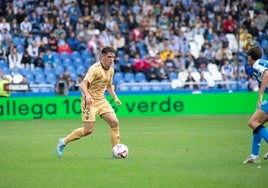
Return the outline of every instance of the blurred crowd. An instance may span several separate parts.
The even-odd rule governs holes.
[[[202,73],[207,71],[209,63],[215,64],[222,76],[223,81],[242,79],[247,81],[250,90],[254,90],[254,81],[246,64],[245,53],[251,45],[260,45],[263,49],[267,59],[268,53],[268,0],[261,0],[178,0],[97,0],[45,0],[41,1],[33,0],[21,0],[7,1],[2,0],[0,14],[0,59],[6,60],[10,69],[33,69],[39,66],[43,69],[56,66],[55,62],[56,56],[65,53],[81,52],[86,51],[92,54],[92,61],[87,62],[88,66],[99,59],[101,48],[106,45],[112,45],[118,52],[116,61],[114,65],[116,72],[130,73],[144,72],[148,81],[153,80],[170,80],[169,72],[199,72],[202,79]],[[78,81],[68,77],[69,87],[75,90],[74,84]],[[196,84],[192,86],[185,84],[185,88],[197,87],[201,89],[201,85]],[[191,74],[187,75],[186,81],[195,81]],[[16,43],[15,38],[23,39],[23,43]],[[79,75],[80,80],[83,75]]]

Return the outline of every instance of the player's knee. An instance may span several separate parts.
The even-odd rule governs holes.
[[[255,129],[259,124],[259,123],[251,119],[251,120],[248,121],[248,126],[253,129]]]
[[[116,118],[110,121],[110,127],[113,128],[117,128],[119,124],[119,120]]]
[[[86,136],[92,134],[94,130],[93,128],[85,128],[84,131],[84,136]]]

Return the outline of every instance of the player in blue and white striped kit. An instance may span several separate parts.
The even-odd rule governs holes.
[[[252,148],[251,155],[242,163],[260,163],[259,154],[260,147],[262,137],[268,144],[268,129],[264,127],[264,122],[265,124],[268,120],[268,98],[264,100],[263,99],[263,95],[264,93],[268,94],[268,61],[263,59],[260,58],[262,58],[262,54],[263,52],[261,47],[257,46],[252,46],[247,52],[247,57],[248,63],[253,69],[253,73],[260,85],[256,110],[249,121],[248,124],[253,130]],[[264,154],[264,159],[268,160],[268,153]]]

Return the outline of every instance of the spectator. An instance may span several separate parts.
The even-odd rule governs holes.
[[[250,78],[249,76],[248,83],[248,87],[249,91],[254,92],[258,92],[259,90],[259,84],[255,77],[256,76],[251,76]]]
[[[265,10],[262,14],[260,11],[255,11],[254,14],[254,16],[253,20],[255,24],[259,31],[260,32],[264,32],[266,26],[268,21],[268,19],[267,12],[265,15]]]
[[[68,43],[72,51],[78,51],[79,49],[80,42],[79,41],[76,36],[75,32],[73,30],[70,35],[67,39],[67,43]]]
[[[28,45],[27,50],[32,59],[36,59],[38,57],[39,53],[39,47],[37,43],[37,42],[34,41],[34,42]]]
[[[136,54],[140,53],[139,52],[137,45],[135,41],[131,39],[126,45],[125,49],[126,51],[124,52],[129,54],[131,58],[135,58]]]
[[[158,65],[160,65],[157,69],[156,73],[157,77],[158,80],[160,81],[164,80],[168,80],[169,79],[168,75],[169,71],[165,65],[166,64],[161,63]]]
[[[156,42],[157,41],[151,40],[147,46],[148,54],[151,55],[149,56],[153,58],[157,56],[160,52],[159,48]]]
[[[22,58],[22,62],[21,60],[22,67],[27,69],[32,68],[34,67],[33,63],[33,59],[29,54],[27,50],[26,50],[23,55]]]
[[[183,55],[177,55],[176,57],[175,55],[174,61],[176,69],[176,71],[181,72],[181,71],[185,71],[186,67],[186,61]]]
[[[205,49],[204,54],[204,55],[210,62],[214,62],[216,54],[215,50],[214,50],[212,45],[210,42],[209,45],[207,49]]]
[[[88,39],[88,36],[87,31],[85,27],[81,22],[79,25],[79,28],[77,30],[76,35],[79,42],[82,43],[86,44]]]
[[[22,63],[21,65],[22,58],[22,54],[18,53],[16,46],[15,48],[14,46],[11,50],[10,55],[9,53],[8,58],[9,68],[11,69],[18,68],[18,69],[22,68]]]
[[[0,40],[0,59],[8,60],[7,59],[7,55],[6,48],[2,43]]]
[[[207,66],[209,62],[205,55],[203,54],[205,53],[199,52],[199,56],[196,60],[195,62],[196,64],[195,66],[199,72],[201,72],[208,71]]]
[[[232,51],[228,48],[227,44],[223,44],[222,48],[221,48],[216,51],[215,60],[216,64],[219,65],[223,65],[221,64],[224,59],[225,61],[225,58],[229,60],[232,60]]]
[[[67,35],[66,30],[65,32],[64,28],[62,24],[60,24],[56,26],[57,28],[53,30],[54,33],[57,38],[61,38],[59,37],[63,34],[65,37]]]
[[[135,56],[134,61],[134,70],[137,72],[145,72],[150,66],[150,64],[148,60],[148,56],[144,58],[144,59],[140,57],[139,53],[138,52]]]
[[[137,42],[139,42],[143,39],[143,35],[141,27],[139,27],[141,26],[137,27],[131,30],[130,32],[131,38]]]
[[[127,23],[129,30],[132,31],[134,29],[138,27],[138,23],[137,23],[133,14],[129,14],[128,16]]]
[[[48,40],[48,44],[51,50],[55,52],[59,51],[58,50],[58,41],[54,33],[53,32],[49,34]]]
[[[45,16],[44,20],[45,21],[41,23],[40,28],[42,31],[43,35],[47,36],[47,37],[52,33],[54,25],[51,23],[50,22],[47,16],[46,18]]]
[[[233,80],[234,76],[234,69],[232,65],[230,64],[228,60],[225,60],[223,66],[221,66],[221,72],[224,79],[225,77],[225,80],[229,81]]]
[[[13,9],[8,9],[7,12],[6,16],[5,14],[6,22],[11,23],[14,18],[15,18],[15,13],[14,15]]]
[[[197,70],[196,66],[194,65],[196,65],[195,58],[191,53],[188,53],[186,59],[185,63],[185,67],[189,73],[194,72],[198,71]]]
[[[235,33],[236,29],[236,22],[232,17],[232,15],[228,15],[228,16],[223,22],[223,31],[226,33]]]
[[[10,25],[11,31],[12,36],[21,36],[20,29],[20,27],[18,23],[17,24],[17,20],[18,19],[14,18],[11,23]]]
[[[5,28],[1,30],[0,35],[0,42],[2,42],[2,44],[6,47],[10,45],[12,41],[12,35],[8,32],[9,31]]]
[[[46,68],[47,67],[53,67],[54,65],[54,61],[55,63],[56,56],[49,47],[45,50],[47,51],[43,54],[43,60]]]
[[[4,28],[8,30],[6,31],[9,32],[11,31],[10,24],[11,23],[6,22],[6,18],[4,17],[2,17],[2,21],[0,23],[0,31],[4,29]]]
[[[174,61],[174,58],[169,54],[168,53],[166,60],[164,62],[164,66],[168,72],[168,73],[171,72],[177,72],[178,70]]]
[[[24,19],[24,21],[20,23],[20,29],[21,31],[23,36],[28,36],[28,35],[32,30],[32,25],[28,20],[28,18],[27,15]]]
[[[120,69],[123,73],[132,72],[133,74],[134,70],[134,60],[128,56],[130,55],[126,53],[125,55],[124,53],[124,58],[119,60],[120,68]]]
[[[106,29],[107,27],[110,31],[117,32],[118,31],[118,27],[117,22],[114,18],[113,16],[109,16],[109,18],[108,16],[105,23]]]
[[[55,86],[55,91],[58,96],[64,96],[68,95],[69,91],[68,84],[68,82],[64,76],[65,75],[60,74],[62,75],[59,75]]]
[[[34,67],[39,67],[43,69],[45,67],[45,63],[43,59],[44,53],[42,52],[40,52],[37,58],[34,59],[33,64],[34,62]]]
[[[26,18],[27,16],[24,11],[22,7],[19,7],[18,10],[17,14],[15,11],[15,13],[16,17],[15,15],[18,24],[20,25],[24,20],[25,16]]]
[[[59,42],[58,45],[58,53],[60,54],[66,52],[70,54],[72,53],[72,51],[68,43],[63,40]]]
[[[146,70],[145,72],[146,78],[148,81],[157,80],[158,79],[158,75],[156,74],[158,74],[157,67],[151,66],[147,69]]]
[[[185,82],[184,89],[200,89],[200,85],[196,82],[191,74],[188,74],[187,78]]]
[[[124,50],[125,44],[125,39],[120,32],[117,32],[115,36],[115,38],[114,38],[112,43],[114,48],[117,50]]]

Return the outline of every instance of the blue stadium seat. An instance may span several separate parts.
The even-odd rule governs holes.
[[[50,87],[41,87],[40,90],[40,92],[52,92],[52,88]]]
[[[55,74],[55,69],[53,68],[45,68],[44,70],[44,74],[47,75],[51,74]]]
[[[135,91],[133,92],[137,91],[141,91],[141,87],[139,85],[135,85],[130,87],[130,91]]]
[[[18,68],[12,68],[14,69],[10,69],[10,73],[13,75],[18,74],[22,74],[22,70]]]
[[[18,37],[14,36],[16,37],[12,37],[12,42],[13,42],[15,46],[21,45],[24,46],[25,40],[24,38]]]
[[[122,91],[130,91],[130,87],[128,86],[120,86],[119,90]]]
[[[55,85],[57,81],[57,76],[54,74],[49,74],[46,76],[46,80],[48,84],[52,84]]]
[[[20,45],[16,45],[16,46],[18,53],[23,54],[25,51],[24,45],[18,44]]]
[[[30,73],[30,74],[25,75],[26,78],[28,83],[31,84],[35,84],[36,83],[35,80],[34,75]]]
[[[82,59],[83,58],[78,57],[74,59],[73,60],[73,65],[76,67],[83,66],[84,64],[84,63]]]
[[[74,66],[70,65],[65,69],[67,69],[69,73],[76,72],[76,70]]]
[[[135,75],[135,81],[138,82],[142,82],[147,80],[146,77],[145,73],[141,72],[137,72]]]
[[[162,80],[161,83],[165,83],[167,85],[163,85],[161,86],[163,90],[172,90],[171,83],[170,81],[166,80]]]
[[[124,77],[122,72],[116,72],[114,75],[113,80],[114,84],[119,84],[124,82]]]
[[[144,81],[139,83],[142,83],[141,87],[141,91],[150,91],[151,89],[151,87],[148,83],[150,82]]]
[[[3,68],[2,71],[3,75],[7,75],[11,73],[10,69],[8,68]]]
[[[42,74],[37,74],[39,75],[35,75],[35,82],[38,84],[42,84],[47,83],[44,75]]]
[[[168,77],[169,75],[169,80],[171,81],[175,79],[178,79],[178,73],[176,72],[169,72]]]
[[[59,66],[55,67],[55,73],[57,76],[61,74],[64,74],[64,70],[65,71],[63,67],[64,66]]]
[[[30,74],[32,75],[31,69],[27,68],[23,68],[22,70],[21,68],[21,72],[23,76],[26,76]]]
[[[70,72],[70,74],[71,80],[76,81],[77,77],[77,76],[76,72]]]
[[[70,58],[65,58],[67,59],[63,59],[62,62],[64,67],[66,68],[74,63],[72,61]]]
[[[92,56],[92,53],[88,51],[82,51],[81,54],[82,59],[90,58],[91,60]]]
[[[135,78],[134,73],[125,73],[124,76],[124,80],[127,82],[135,82]]]
[[[2,59],[0,61],[0,69],[7,68],[8,68],[8,64],[6,60]]]
[[[61,60],[70,59],[70,54],[66,52],[63,52],[59,54],[59,56]]]
[[[71,56],[71,59],[74,60],[78,58],[81,58],[81,56],[80,52],[76,51],[73,51],[70,56]]]
[[[84,66],[81,66],[77,67],[76,73],[82,75],[84,75],[86,71],[86,70]]]
[[[38,67],[37,67],[33,69],[32,72],[34,75],[44,74],[44,72],[42,68]]]
[[[55,57],[53,64],[55,68],[55,66],[62,66],[63,65],[62,61],[59,57]]]

